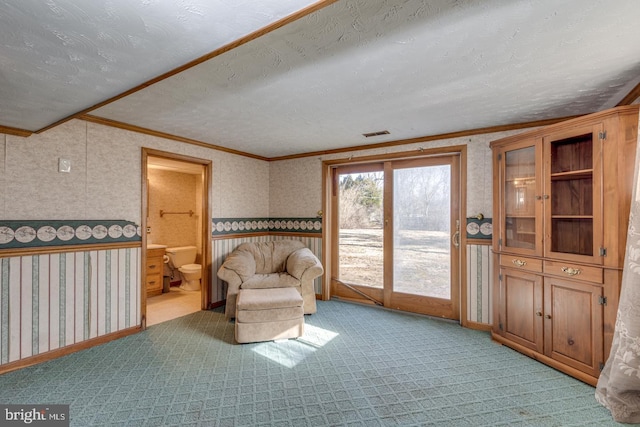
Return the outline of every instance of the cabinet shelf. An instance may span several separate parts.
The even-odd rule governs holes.
[[[592,220],[594,216],[590,215],[552,215],[551,218],[554,219],[567,219],[572,220],[570,219],[587,220]]]
[[[566,180],[587,179],[591,179],[593,175],[593,169],[582,169],[584,170],[579,170],[564,172],[555,173],[551,174],[551,180],[554,181]]]
[[[513,177],[507,178],[506,177],[505,182],[520,182],[527,185],[531,185],[535,184],[535,177],[533,176],[525,176],[523,177]]]

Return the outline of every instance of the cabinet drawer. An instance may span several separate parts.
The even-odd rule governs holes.
[[[146,289],[148,292],[161,290],[163,286],[163,276],[160,274],[154,274],[152,275],[147,275],[146,280]]]
[[[585,266],[559,261],[544,261],[544,273],[547,274],[565,278],[569,278],[596,283],[603,283],[603,269],[598,267]]]
[[[500,265],[503,267],[507,267],[534,272],[543,272],[542,261],[538,259],[534,259],[515,255],[504,255],[504,254],[500,256]]]
[[[148,258],[147,261],[147,265],[146,274],[149,275],[158,274],[162,275],[163,269],[163,258],[161,257],[159,258],[156,257],[152,258]]]

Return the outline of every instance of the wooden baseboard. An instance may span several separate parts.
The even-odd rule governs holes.
[[[470,329],[484,331],[488,332],[492,330],[492,325],[473,321],[468,321],[462,322],[462,326],[463,326]]]
[[[492,340],[521,353],[535,360],[545,364],[557,370],[575,378],[585,383],[594,387],[597,385],[598,378],[594,378],[594,377],[581,371],[561,363],[551,358],[513,342],[505,339],[503,337],[492,332],[491,336]]]
[[[142,329],[141,325],[130,328],[91,339],[50,351],[5,364],[0,366],[0,374],[6,373],[41,363],[83,350],[99,345],[127,336],[140,332]]]
[[[212,309],[220,307],[226,305],[226,299],[224,300],[208,304],[208,309]]]

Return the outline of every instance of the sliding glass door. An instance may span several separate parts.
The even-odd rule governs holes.
[[[458,319],[459,255],[459,169],[458,155],[337,167],[334,171],[334,251],[337,255],[332,273],[332,293],[343,298],[369,302],[392,308],[454,319]]]
[[[384,220],[383,216],[384,198],[384,172],[382,163],[341,167],[334,177],[334,191],[337,202],[334,206],[338,219],[337,245],[338,267],[333,281],[338,283],[343,297],[359,299],[364,298],[382,305],[384,278]]]

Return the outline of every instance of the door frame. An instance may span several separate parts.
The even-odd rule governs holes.
[[[427,149],[420,147],[416,150],[358,157],[351,156],[347,158],[323,161],[322,168],[322,197],[323,215],[322,238],[322,260],[325,270],[322,282],[322,300],[328,300],[332,298],[331,291],[332,272],[337,263],[333,249],[337,236],[332,235],[332,231],[339,220],[332,214],[332,198],[335,186],[332,170],[338,166],[390,161],[447,155],[459,155],[460,160],[459,189],[459,216],[461,221],[460,228],[459,274],[458,305],[460,324],[467,326],[467,293],[462,291],[467,289],[466,259],[467,255],[465,225],[462,221],[466,218],[467,182],[467,145],[453,145],[455,146],[439,147]],[[374,304],[369,301],[361,301],[366,304]]]
[[[203,166],[202,211],[200,217],[201,225],[202,257],[201,296],[201,310],[210,308],[210,292],[212,272],[212,208],[211,204],[212,196],[212,160],[205,159],[143,147],[142,148],[142,175],[141,208],[141,233],[142,237],[141,260],[141,265],[145,267],[147,256],[147,216],[149,191],[148,184],[148,157],[154,157],[161,158],[199,165]],[[146,329],[146,294],[145,283],[146,269],[141,266],[140,271],[141,278],[140,282],[141,322],[142,329]]]

